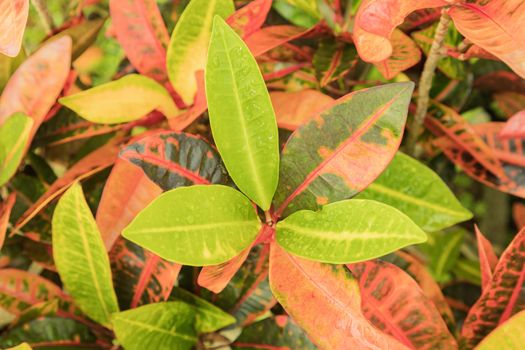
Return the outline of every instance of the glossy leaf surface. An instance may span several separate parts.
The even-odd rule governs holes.
[[[458,6],[451,7],[448,11],[453,20],[458,31],[472,42],[496,56],[507,64],[519,75],[525,79],[525,64],[522,58],[525,53],[525,28],[519,24],[525,22],[525,4],[519,0],[495,0],[489,1],[477,0],[460,2]]]
[[[412,82],[392,84],[358,91],[335,101],[332,106],[295,131],[285,146],[281,157],[280,180],[273,204],[277,211],[276,216],[288,215],[300,209],[316,210],[322,205],[352,197],[365,188],[382,172],[395,154],[399,146],[404,129],[408,106],[413,86]],[[369,159],[375,159],[372,164]],[[332,135],[328,139],[325,135]]]
[[[206,70],[206,92],[211,125],[214,140],[230,175],[240,189],[264,210],[269,209],[277,185],[279,173],[279,145],[277,127],[274,113],[267,89],[257,63],[242,40],[237,35],[221,18],[215,17]]]
[[[348,265],[348,267],[359,282],[361,292],[363,313],[371,323],[384,332],[391,335],[407,346],[414,349],[457,349],[458,345],[434,305],[423,293],[415,281],[401,269],[387,262],[372,260],[366,262]]]
[[[0,126],[0,187],[4,185],[15,173],[21,161],[28,143],[34,121],[29,117],[22,113],[15,113],[2,124]]]
[[[522,292],[525,281],[525,231],[523,228],[516,236],[501,256],[493,274],[489,287],[485,289],[481,296],[470,310],[464,324],[461,335],[465,341],[468,348],[472,348],[500,324],[504,322],[514,314],[523,309]]]
[[[133,65],[140,73],[153,79],[162,84],[166,83],[168,79],[166,65],[166,51],[169,41],[169,35],[162,18],[156,3],[154,0],[111,0],[109,3],[113,29],[118,41],[123,48],[128,58]]]
[[[369,323],[362,313],[361,308],[361,300],[358,283],[347,269],[340,265],[329,265],[302,259],[289,254],[273,243],[271,250],[270,263],[270,284],[274,295],[287,312],[308,335],[311,340],[321,349],[358,349],[363,348],[392,349],[409,349],[393,338],[383,333]]]
[[[53,215],[53,257],[62,281],[80,309],[94,320],[104,325],[109,326],[109,318],[111,314],[118,311],[118,305],[111,278],[109,259],[95,221],[87,204],[79,184],[74,184],[60,199]]]
[[[167,65],[169,77],[172,85],[182,98],[187,105],[191,105],[197,90],[197,85],[195,74],[198,70],[205,70],[209,43],[211,36],[213,19],[215,15],[226,18],[234,12],[234,5],[232,0],[192,0],[186,8],[178,21],[172,34],[167,53]]]
[[[120,158],[125,160],[141,168],[148,178],[164,190],[169,190],[184,186],[211,184],[225,184],[229,181],[217,151],[208,143],[200,137],[191,134],[162,131],[144,137],[129,145],[120,152]]]
[[[123,232],[123,236],[166,259],[177,263],[196,266],[202,266],[220,264],[234,257],[254,241],[260,227],[260,223],[252,205],[249,200],[239,192],[231,188],[219,185],[212,185],[204,186],[200,185],[175,189],[162,194],[140,213]]]
[[[472,214],[460,204],[452,192],[436,173],[418,161],[402,153],[397,153],[393,160],[382,174],[355,198],[375,200],[397,208],[408,216],[419,226],[426,231],[437,231],[452,226],[457,223],[471,218]]]
[[[324,206],[319,212],[307,211],[298,211],[277,224],[276,233],[276,239],[279,245],[291,253],[304,258],[327,263],[340,264],[363,261],[384,255],[408,245],[425,242],[427,238],[425,233],[404,214],[394,208],[375,201],[354,199],[334,203]]]
[[[134,74],[130,74],[118,80],[107,83],[60,99],[59,102],[63,105],[74,111],[83,118],[94,123],[111,124],[128,122],[136,120],[144,116],[154,110],[158,110],[164,114],[167,118],[175,118],[178,114],[178,110],[169,93],[160,84],[149,78]]]
[[[180,350],[191,349],[197,341],[197,337],[193,326],[195,321],[195,311],[191,306],[181,302],[166,302],[146,305],[135,309],[114,314],[112,318],[113,327],[118,340],[126,350],[141,350],[151,348]]]
[[[0,26],[0,53],[12,57],[17,56],[21,49],[23,36],[29,12],[29,0],[2,0],[0,3],[0,16],[2,19]]]

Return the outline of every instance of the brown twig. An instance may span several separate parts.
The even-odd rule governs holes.
[[[423,131],[423,123],[428,110],[429,101],[430,99],[429,95],[436,69],[439,61],[443,54],[442,49],[443,45],[449,25],[451,19],[444,8],[441,17],[435,33],[433,42],[426,61],[424,67],[419,83],[417,106],[415,115],[411,125],[409,138],[407,146],[408,153],[417,157],[417,142]]]
[[[53,31],[54,27],[53,20],[50,14],[49,13],[44,1],[42,0],[32,0],[32,3],[38,13],[47,35],[51,34]]]

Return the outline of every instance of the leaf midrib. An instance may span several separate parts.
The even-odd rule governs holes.
[[[239,88],[238,88],[233,66],[230,55],[225,38],[225,29],[223,29],[220,34],[221,40],[223,44],[224,52],[225,52],[230,70],[229,71],[232,79],[233,89],[233,94],[235,97],[235,103],[240,116],[240,124],[242,131],[242,135],[244,139],[244,143],[247,148],[247,157],[249,165],[249,169],[252,174],[252,178],[256,180],[254,182],[258,196],[262,201],[264,198],[264,190],[261,186],[260,178],[254,160],[254,153],[251,146],[250,139],[249,135],[247,134],[247,130],[244,111],[238,94]]]
[[[148,235],[152,233],[164,234],[178,232],[183,232],[200,231],[211,230],[227,226],[249,226],[258,224],[256,220],[245,220],[243,221],[234,221],[214,223],[205,224],[187,225],[180,225],[168,227],[150,228],[135,230],[131,231],[127,230],[126,235]]]
[[[163,333],[168,335],[174,338],[178,338],[193,342],[197,340],[197,339],[198,338],[187,335],[175,332],[170,331],[162,328],[151,325],[151,324],[134,321],[121,317],[117,317],[117,319],[121,322],[128,323],[128,324],[136,326],[140,328],[145,328],[150,330],[154,332]]]

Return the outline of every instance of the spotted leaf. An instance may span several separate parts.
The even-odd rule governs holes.
[[[341,98],[315,118],[295,131],[287,143],[282,153],[279,184],[273,203],[277,211],[276,216],[288,215],[300,209],[317,210],[322,205],[352,197],[365,188],[378,177],[392,159],[399,146],[404,129],[409,102],[414,85],[410,82],[386,85],[356,92]],[[372,164],[369,159],[375,159]],[[331,135],[328,139],[325,135]]]

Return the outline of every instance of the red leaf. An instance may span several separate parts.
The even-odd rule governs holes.
[[[72,166],[61,178],[57,179],[37,201],[21,216],[16,224],[14,231],[20,230],[24,226],[44,208],[48,204],[68,189],[75,181],[79,181],[95,174],[113,165],[117,157],[119,149],[119,139],[116,139],[92,152]]]
[[[246,260],[252,247],[252,245],[232,259],[222,264],[213,266],[204,266],[201,270],[198,277],[197,284],[217,294],[221,292],[228,284],[232,278]]]
[[[494,252],[491,243],[484,236],[475,224],[475,230],[477,241],[477,245],[480,262],[480,267],[482,283],[482,290],[485,291],[489,286],[493,276],[493,272],[498,262],[498,258]]]
[[[110,0],[110,12],[112,20],[112,27],[118,41],[120,43],[132,65],[142,74],[152,78],[164,85],[168,80],[166,65],[166,51],[170,38],[155,0]]]
[[[321,349],[408,349],[403,344],[372,326],[361,312],[361,300],[358,283],[343,265],[330,265],[299,258],[289,254],[273,242],[271,247],[270,264],[270,284],[273,292],[277,299],[298,325],[306,331],[310,339]]]
[[[4,243],[10,216],[13,207],[16,201],[16,192],[12,192],[4,202],[0,202],[0,249],[2,248]]]
[[[162,193],[162,189],[149,179],[140,168],[124,160],[118,159],[113,168],[107,181],[97,210],[96,221],[100,231],[107,250],[109,251],[119,236],[121,232],[132,220],[135,216],[160,194]]]
[[[439,103],[434,102],[429,109],[429,114],[425,120],[425,125],[438,137],[445,136],[457,147],[462,149],[474,158],[488,170],[503,180],[506,176],[502,167],[499,161],[488,145],[484,142],[463,117],[451,108]]]
[[[525,227],[525,204],[521,203],[514,203],[513,208],[513,215],[515,223],[519,230]]]
[[[361,4],[355,19],[353,35],[355,44],[360,56],[364,61],[371,62],[380,62],[385,60],[392,55],[393,49],[391,41],[392,34],[394,30],[398,25],[402,24],[404,20],[410,13],[421,9],[439,7],[447,5],[447,2],[443,0],[364,0]]]
[[[525,93],[525,80],[518,76],[512,72],[508,71],[497,71],[485,75],[477,79],[474,84],[475,88],[492,92],[507,91],[511,91],[519,93]]]
[[[317,90],[308,90],[292,92],[270,92],[270,95],[279,127],[293,131],[302,125],[311,120],[323,110],[333,103],[334,99],[329,96],[322,93]]]
[[[504,118],[509,119],[516,114],[525,109],[525,94],[515,92],[507,91],[494,94],[493,99],[497,107],[502,113]],[[506,82],[502,82],[503,84]]]
[[[110,253],[110,260],[112,268],[113,278],[116,291],[119,298],[119,304],[123,309],[134,308],[138,306],[167,300],[176,281],[182,265],[166,261],[154,254],[127,240],[120,236],[117,240]]]
[[[47,43],[25,61],[20,66],[9,80],[0,98],[0,125],[15,112],[23,112],[32,118],[34,122],[32,132],[29,139],[31,140],[48,113],[55,103],[63,88],[70,71],[70,67],[72,42],[70,37],[65,36],[51,42]]]
[[[458,2],[447,11],[452,18],[458,31],[470,41],[496,56],[507,64],[519,75],[525,79],[525,63],[523,59],[525,55],[525,27],[522,25],[525,21],[525,3],[521,0],[473,0]]]
[[[510,118],[500,132],[499,135],[502,139],[515,138],[525,138],[525,110],[522,110]]]
[[[309,29],[288,25],[277,25],[263,28],[255,32],[244,40],[254,57],[257,57],[283,44],[301,37],[316,30],[316,27]]]
[[[408,36],[399,30],[395,30],[392,34],[391,38],[393,49],[391,56],[387,59],[380,62],[373,63],[376,67],[387,80],[392,79],[400,73],[417,64],[421,59],[421,52],[415,42]]]
[[[525,229],[522,229],[516,236],[507,248],[503,253],[496,267],[489,287],[485,290],[477,301],[470,310],[464,324],[461,335],[466,342],[468,348],[472,348],[500,324],[524,308],[521,292],[525,285]]]
[[[24,31],[26,25],[29,12],[29,0],[0,0],[0,15],[1,19],[0,24],[0,53],[12,57],[16,57],[19,53],[21,48]]]
[[[402,270],[394,265],[383,261],[375,260],[361,263],[347,265],[359,282],[362,299],[362,309],[367,319],[379,329],[386,333],[391,335],[410,348],[421,350],[428,349],[457,349],[457,344],[435,306],[424,294],[416,282]]]
[[[236,31],[239,36],[246,38],[261,28],[264,23],[272,5],[272,0],[254,0],[235,12],[227,19],[227,23]]]
[[[41,302],[54,299],[68,299],[59,287],[50,281],[38,275],[26,271],[13,269],[0,269],[0,305],[8,311],[16,315],[20,315],[25,310],[35,304]]]

